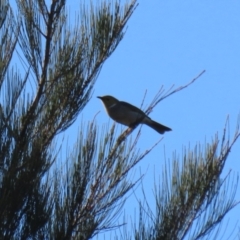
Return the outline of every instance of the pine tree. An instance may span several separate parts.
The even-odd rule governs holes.
[[[82,4],[77,22],[74,26],[70,25],[65,0],[53,0],[49,5],[43,0],[18,0],[16,9],[6,0],[1,2],[0,11],[0,37],[1,41],[0,54],[0,208],[0,239],[89,239],[106,230],[111,229],[126,200],[126,195],[142,178],[134,182],[128,177],[128,173],[148,154],[150,150],[141,154],[136,150],[139,134],[132,142],[129,137],[135,128],[129,128],[117,137],[114,126],[110,129],[100,132],[94,119],[87,127],[82,127],[79,137],[67,158],[64,167],[57,164],[61,149],[56,142],[56,137],[69,128],[90,101],[94,85],[104,63],[114,51],[124,36],[126,24],[138,4],[134,0],[125,4],[104,1],[97,4]],[[156,191],[157,210],[153,221],[145,219],[144,213],[146,209],[141,204],[139,225],[129,239],[184,239],[194,221],[200,218],[202,222],[192,239],[196,239],[206,236],[236,203],[233,201],[234,193],[229,197],[225,196],[225,203],[218,202],[226,180],[221,180],[220,175],[232,146],[239,136],[238,130],[232,143],[223,139],[218,153],[218,138],[207,146],[204,155],[201,150],[186,151],[182,168],[174,162],[171,178],[163,171],[164,179],[161,189]],[[148,109],[147,113],[163,99],[188,86],[183,87],[164,94],[160,91]],[[203,221],[201,217],[209,207],[218,208],[218,212]],[[142,221],[150,221],[148,229]],[[129,236],[121,236],[125,239]]]

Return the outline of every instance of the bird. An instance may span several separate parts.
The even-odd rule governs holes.
[[[157,122],[153,120],[146,114],[140,109],[135,106],[134,106],[127,102],[121,101],[120,101],[114,97],[109,95],[104,95],[106,96],[97,96],[97,98],[101,99],[106,111],[110,118],[119,123],[125,125],[129,127],[133,127],[139,124],[144,124],[150,127],[156,131],[161,134],[163,134],[167,131],[172,131],[172,129]]]

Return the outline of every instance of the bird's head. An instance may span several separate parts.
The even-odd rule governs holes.
[[[106,108],[108,108],[115,104],[119,102],[117,99],[109,95],[105,95],[107,96],[98,96],[97,98],[101,99]]]

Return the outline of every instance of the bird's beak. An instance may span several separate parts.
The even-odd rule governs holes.
[[[101,96],[97,96],[97,98],[102,99],[102,97]]]

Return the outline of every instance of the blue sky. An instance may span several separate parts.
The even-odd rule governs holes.
[[[230,140],[233,137],[240,111],[240,14],[240,1],[208,1],[204,0],[194,1],[187,0],[183,1],[160,1],[152,0],[146,1],[142,0],[127,24],[128,28],[124,38],[114,53],[106,62],[95,85],[92,99],[73,125],[64,134],[69,144],[75,143],[81,125],[93,120],[95,116],[100,129],[113,123],[106,114],[102,105],[96,96],[110,94],[121,100],[127,101],[139,107],[147,89],[147,95],[144,104],[145,108],[151,101],[162,85],[166,91],[173,85],[179,87],[189,82],[202,71],[206,70],[205,74],[185,90],[175,94],[161,102],[149,116],[155,120],[173,129],[173,131],[165,134],[163,139],[157,147],[135,168],[134,173],[136,177],[145,172],[143,187],[152,205],[154,201],[154,176],[158,179],[166,165],[171,164],[173,155],[176,154],[181,162],[183,148],[194,148],[196,144],[204,144],[210,142],[217,132],[221,138],[227,115],[229,118]],[[227,239],[231,231],[236,227],[235,232],[229,239],[235,239],[238,233],[240,206],[237,206],[233,211],[229,213],[223,223],[222,228],[226,233],[222,239]],[[223,177],[231,170],[235,177],[239,174],[240,166],[240,139],[232,149],[223,172]],[[143,126],[138,146],[142,152],[154,145],[162,136],[146,126]],[[138,207],[136,197],[133,193],[124,207],[130,230],[132,223],[137,216]],[[79,5],[78,1],[69,1],[70,13],[76,13]],[[115,233],[105,233],[105,239],[109,239]],[[141,198],[141,191],[140,186],[135,192]],[[237,192],[236,200],[240,200],[240,191]],[[104,239],[103,233],[97,239]],[[118,126],[119,131],[126,128]],[[120,216],[119,222],[124,221]]]
[[[240,110],[240,16],[239,12],[240,6],[240,1],[208,1],[204,0],[194,1],[187,0],[181,1],[156,1],[152,0],[146,1],[142,0],[127,24],[128,28],[124,38],[114,53],[106,62],[95,85],[92,99],[73,125],[64,134],[70,145],[76,141],[81,125],[93,120],[95,116],[100,129],[104,126],[110,126],[113,122],[106,114],[102,105],[96,96],[110,94],[121,100],[127,101],[139,107],[147,89],[147,95],[144,104],[145,108],[151,101],[162,85],[166,91],[173,85],[179,87],[189,82],[202,71],[206,70],[203,76],[185,90],[175,94],[161,102],[149,116],[174,130],[165,134],[163,139],[160,143],[134,170],[134,177],[140,176],[140,172],[145,174],[143,181],[143,187],[148,197],[148,202],[154,207],[154,178],[159,180],[166,165],[171,166],[174,153],[179,158],[180,164],[184,149],[193,149],[196,144],[204,144],[210,142],[218,134],[221,139],[227,116],[229,116],[229,123],[230,139],[233,138]],[[222,224],[219,239],[237,239],[238,230],[240,226],[239,220],[240,206],[238,206],[228,214]],[[230,170],[232,175],[236,179],[240,169],[240,139],[233,148],[229,156],[222,175],[224,178]],[[129,230],[137,217],[138,207],[136,196],[141,199],[141,186],[129,198],[124,208]],[[138,146],[142,153],[157,142],[162,137],[147,126],[143,126]],[[69,1],[70,13],[76,13],[79,5],[77,1]],[[112,239],[115,233],[109,232],[99,235],[96,239]],[[238,190],[236,200],[240,200],[240,191]],[[122,223],[123,219],[121,215],[118,222]],[[125,129],[119,125],[118,131]]]
[[[162,85],[167,91],[173,84],[177,87],[185,84],[190,81],[202,71],[206,70],[205,74],[192,85],[186,89],[166,99],[159,104],[150,115],[154,119],[172,128],[172,132],[165,134],[161,142],[135,169],[135,176],[139,175],[140,171],[146,173],[143,184],[150,202],[153,203],[154,174],[158,178],[167,161],[171,163],[174,152],[181,162],[182,150],[186,147],[194,148],[195,144],[204,144],[210,142],[217,132],[221,138],[227,115],[229,118],[230,140],[233,137],[240,111],[240,70],[239,66],[240,60],[240,1],[139,1],[139,5],[128,23],[128,27],[125,37],[114,53],[107,61],[103,68],[95,86],[93,97],[72,128],[79,126],[78,121],[91,121],[99,110],[97,121],[99,125],[113,123],[105,113],[101,103],[95,96],[109,94],[138,106],[140,105],[145,92],[147,90],[145,106],[149,104]],[[227,239],[236,226],[234,234],[229,237],[235,240],[238,232],[240,205],[228,214],[221,227],[226,234],[221,239]],[[240,170],[239,158],[240,140],[232,149],[223,172],[223,177],[231,170],[235,178]],[[161,136],[148,127],[144,125],[138,146],[143,151],[153,145]],[[138,208],[135,196],[131,196],[126,204],[125,209],[129,221],[134,221],[134,213]],[[240,199],[239,190],[235,199]],[[137,189],[137,193],[141,194],[141,189]],[[109,232],[104,237],[109,239]],[[103,234],[97,239],[103,239]],[[70,128],[69,133],[74,134]]]

